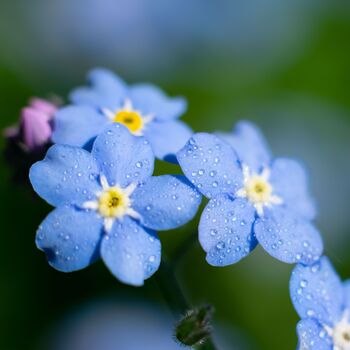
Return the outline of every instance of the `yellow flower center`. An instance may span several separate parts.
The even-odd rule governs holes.
[[[264,203],[269,201],[271,197],[272,191],[272,187],[269,182],[265,180],[262,176],[256,175],[254,175],[249,179],[245,185],[245,191],[246,189],[248,199],[253,203]]]
[[[273,193],[273,188],[269,181],[270,171],[266,168],[259,174],[255,173],[251,173],[247,165],[242,166],[244,180],[244,184],[242,188],[237,191],[236,195],[239,197],[247,198],[255,207],[259,216],[263,216],[264,207],[270,207],[273,205],[279,205],[283,203],[283,199]]]
[[[118,111],[114,117],[113,121],[116,122],[120,123],[126,126],[132,133],[136,133],[142,130],[142,129],[144,125],[143,120],[141,116],[138,112],[134,111],[123,110],[119,111]]]
[[[111,187],[104,191],[100,196],[98,202],[98,210],[101,216],[108,218],[116,218],[124,216],[130,205],[130,201],[129,197],[118,188],[116,187]]]
[[[344,340],[350,343],[350,333],[344,332],[342,335]]]
[[[96,199],[84,202],[82,206],[84,209],[97,211],[103,218],[105,231],[108,233],[110,231],[115,220],[122,220],[125,215],[127,215],[138,220],[140,219],[140,214],[135,211],[132,207],[132,198],[130,197],[137,186],[137,183],[132,183],[124,188],[119,187],[118,185],[110,186],[105,176],[101,174],[100,177],[100,183],[103,191],[96,192]]]

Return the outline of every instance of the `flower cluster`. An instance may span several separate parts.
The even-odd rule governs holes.
[[[21,125],[22,140],[28,150],[34,150],[50,142],[54,144],[47,152],[45,158],[32,166],[29,175],[32,186],[39,196],[55,207],[39,227],[36,238],[37,247],[45,252],[50,265],[61,271],[68,272],[81,269],[101,258],[112,274],[122,282],[136,286],[141,285],[158,269],[161,259],[161,245],[156,231],[168,230],[183,226],[196,215],[203,196],[209,199],[201,215],[198,231],[200,243],[206,253],[207,262],[214,266],[224,266],[236,263],[246,256],[259,244],[273,257],[285,263],[297,264],[290,279],[290,291],[293,304],[302,319],[298,325],[299,350],[350,350],[350,283],[342,284],[323,252],[322,237],[313,222],[316,215],[315,205],[309,193],[307,175],[302,165],[294,159],[273,158],[264,138],[255,125],[246,121],[239,122],[231,133],[193,133],[187,125],[177,119],[186,111],[185,99],[168,97],[158,88],[147,83],[129,86],[116,75],[106,69],[94,69],[88,76],[89,86],[75,89],[70,95],[70,105],[58,108],[42,101],[35,100],[30,108],[23,111]],[[155,158],[179,164],[184,175],[152,176]]]

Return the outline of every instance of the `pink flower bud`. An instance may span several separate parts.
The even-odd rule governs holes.
[[[43,148],[50,140],[52,132],[52,120],[57,109],[57,106],[46,100],[38,98],[32,98],[30,101],[29,106],[23,108],[21,112],[19,127],[12,127],[5,130],[5,135],[7,138],[16,139],[18,143],[22,145],[24,149],[30,152],[37,151]]]
[[[30,106],[36,110],[43,112],[49,119],[47,120],[51,120],[57,110],[57,106],[54,104],[46,100],[34,97],[30,101]]]

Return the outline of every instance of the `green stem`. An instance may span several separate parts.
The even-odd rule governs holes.
[[[173,269],[171,265],[167,262],[165,258],[163,257],[160,267],[157,273],[158,283],[160,289],[166,301],[175,317],[177,317],[182,314],[189,310],[190,307],[180,288],[179,284],[177,280]]]
[[[175,251],[172,258],[172,263],[174,267],[177,267],[178,264],[193,246],[198,242],[197,235],[192,234],[190,235],[189,235]]]
[[[186,313],[191,307],[187,301],[182,291],[171,264],[167,262],[166,258],[163,257],[161,265],[157,274],[157,281],[164,298],[172,312],[176,318]],[[199,345],[196,349],[201,350],[217,350],[216,346],[211,338],[207,338],[204,344]]]

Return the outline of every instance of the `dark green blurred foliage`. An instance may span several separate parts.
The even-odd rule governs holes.
[[[35,152],[31,152],[24,147],[18,137],[7,137],[6,144],[4,147],[3,156],[6,166],[8,166],[11,173],[11,177],[14,184],[22,184],[28,186],[30,186],[28,175],[29,170],[32,164],[37,161],[41,160],[44,156],[47,150],[51,144],[46,146],[39,150]]]
[[[159,85],[172,95],[179,94],[186,96],[189,102],[189,111],[183,118],[197,131],[229,130],[238,119],[247,118],[257,122],[266,135],[276,153],[281,154],[277,138],[284,139],[283,125],[293,125],[297,130],[304,131],[307,125],[313,125],[305,131],[312,132],[325,128],[326,137],[319,142],[343,146],[340,136],[324,125],[340,125],[345,130],[350,130],[350,12],[347,1],[333,0],[326,10],[317,14],[312,32],[307,39],[300,37],[302,48],[296,53],[288,54],[277,64],[263,68],[259,62],[259,55],[255,55],[251,61],[242,60],[224,46],[218,48],[189,47],[186,59],[174,57],[162,74],[156,75],[140,68],[137,72],[115,58],[114,68],[127,80],[132,82],[148,80]],[[2,157],[0,170],[1,218],[0,272],[1,279],[0,298],[0,348],[6,350],[28,349],[44,349],[43,341],[56,324],[57,320],[81,303],[95,297],[129,294],[165,303],[154,279],[148,280],[143,288],[136,289],[118,283],[100,262],[80,272],[65,274],[55,271],[47,265],[44,254],[36,249],[34,242],[36,228],[51,208],[24,186],[12,182],[10,170]],[[292,267],[275,261],[259,248],[237,265],[221,268],[210,267],[205,260],[205,254],[196,243],[186,254],[178,267],[177,273],[192,304],[210,303],[216,307],[215,319],[235,331],[239,330],[249,342],[245,349],[271,350],[276,349],[292,350],[296,348],[295,328],[298,318],[290,302],[288,286],[289,276]],[[23,13],[31,10],[18,0],[3,1],[1,13],[6,16],[8,25],[0,37],[0,129],[16,123],[20,109],[31,96],[47,97],[51,92],[65,97],[71,88],[83,84],[84,76],[93,59],[82,56],[70,61],[48,63],[42,68],[30,61],[25,66],[20,63],[15,39],[21,37],[34,50],[41,49],[35,37],[26,35],[29,24],[23,20]],[[345,217],[345,223],[335,231],[319,226],[324,234],[327,254],[343,278],[350,278],[350,219]],[[164,232],[160,235],[164,253],[170,257],[188,236],[196,233],[198,217],[193,222],[177,231]],[[312,107],[316,102],[343,112],[326,120],[299,110],[294,103],[296,96],[308,101]],[[315,192],[317,202],[323,192],[332,191],[334,186],[333,176],[338,172],[350,177],[349,166],[328,171],[329,183]],[[293,112],[279,115],[274,120],[268,112],[275,107],[288,108],[292,105]],[[303,141],[299,137],[294,143],[282,145],[289,155],[303,156],[303,152],[295,154],[295,145]],[[336,147],[331,150],[332,159],[319,154],[318,160],[326,165],[339,155]],[[343,192],[350,197],[350,181],[339,184]],[[162,165],[160,172],[178,172],[178,167]],[[322,210],[322,222],[329,222],[327,210]],[[93,65],[112,65],[98,59]],[[319,174],[308,164],[316,181]],[[6,144],[1,138],[0,146],[2,153]],[[65,51],[65,46],[56,49]],[[332,206],[341,206],[337,201]]]

